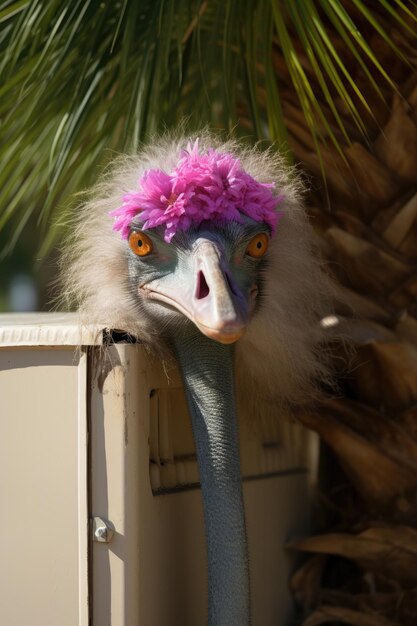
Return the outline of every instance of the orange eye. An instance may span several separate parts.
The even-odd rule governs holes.
[[[132,231],[129,236],[128,242],[131,249],[136,255],[143,257],[148,255],[152,252],[153,248],[153,244],[150,238],[144,233],[140,231]]]
[[[253,238],[249,243],[246,249],[246,254],[253,258],[261,258],[266,252],[268,248],[269,238],[266,233],[260,233]]]

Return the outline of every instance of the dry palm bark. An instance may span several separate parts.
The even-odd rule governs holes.
[[[343,146],[343,156],[330,144],[322,152],[327,181],[327,191],[320,182],[321,169],[314,145],[291,89],[290,83],[277,48],[275,66],[280,74],[285,113],[290,131],[290,140],[296,156],[310,174],[310,212],[331,271],[342,285],[351,309],[345,306],[340,309],[339,327],[353,342],[356,350],[348,356],[349,366],[341,383],[343,393],[312,412],[299,415],[302,422],[319,433],[338,461],[345,484],[339,490],[335,484],[326,496],[330,513],[320,535],[295,542],[291,547],[310,555],[291,580],[291,587],[303,610],[302,626],[349,624],[361,626],[415,626],[417,622],[417,73],[416,41],[410,33],[396,31],[392,24],[384,23],[410,64],[397,60],[392,51],[364,22],[361,28],[379,59],[389,67],[398,87],[397,92],[379,80],[387,105],[383,104],[369,87],[355,60],[347,58],[351,72],[372,104],[373,116],[363,111],[368,133],[367,141],[350,127],[352,143]],[[340,51],[344,46],[334,33],[334,43]],[[340,136],[335,123],[333,132]]]

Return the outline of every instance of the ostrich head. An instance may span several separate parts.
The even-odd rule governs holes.
[[[139,190],[124,194],[122,206],[110,212],[116,220],[113,228],[129,242],[130,253],[128,257],[129,279],[133,297],[141,301],[144,315],[160,328],[162,320],[170,336],[174,322],[180,325],[189,320],[206,336],[226,344],[234,342],[242,336],[254,306],[259,290],[259,265],[267,251],[269,238],[274,231],[279,214],[274,210],[284,197],[272,194],[273,183],[260,183],[242,169],[239,159],[230,154],[211,148],[201,154],[197,140],[183,151],[175,168],[168,173],[161,169],[147,170],[138,182]]]
[[[163,327],[163,334],[168,336],[173,332],[184,332],[191,321],[207,337],[226,344],[233,343],[242,336],[255,307],[261,284],[261,258],[268,247],[269,233],[267,227],[248,219],[242,224],[233,223],[209,228],[193,229],[176,237],[175,246],[165,241],[161,233],[156,231],[149,234],[141,229],[141,224],[132,223],[132,229],[129,235],[129,246],[134,252],[128,257],[129,279],[133,296],[141,301],[143,314],[153,323]]]
[[[178,228],[170,243],[166,242],[166,223],[142,231],[152,242],[153,254],[143,258],[131,251],[128,235],[114,230],[115,213],[127,194],[138,191],[138,181],[147,171],[162,170],[168,173],[174,171],[190,139],[170,136],[156,139],[135,156],[117,158],[79,208],[62,259],[63,291],[66,305],[79,308],[83,321],[122,330],[139,338],[154,352],[166,359],[170,353],[164,340],[166,327],[181,329],[189,318],[204,330],[204,324],[218,330],[220,324],[224,342],[245,331],[235,346],[235,373],[237,395],[250,414],[256,415],[256,406],[266,411],[273,404],[275,412],[285,412],[314,395],[318,381],[327,377],[323,330],[317,322],[330,313],[333,287],[322,268],[311,227],[307,221],[301,198],[300,180],[277,153],[243,146],[232,140],[223,143],[214,135],[204,132],[199,135],[199,152],[204,154],[211,148],[239,159],[242,170],[261,183],[274,184],[273,194],[282,199],[276,207],[281,216],[273,234],[274,224],[255,220],[240,212],[237,220],[204,222],[199,226],[192,222],[187,229]],[[267,235],[267,253],[254,259],[244,254],[250,242],[259,232]],[[152,270],[161,271],[159,288],[161,299],[144,285],[144,276],[152,280]],[[142,213],[132,211],[132,230],[140,231],[144,223]],[[210,258],[189,253],[198,249],[197,240],[205,239]],[[174,299],[182,298],[182,309],[168,301],[174,293]],[[161,300],[163,273],[166,281],[165,303]],[[207,281],[211,279],[209,300],[201,297],[209,286]],[[225,305],[223,321],[213,319]],[[222,275],[227,284],[222,290],[217,279]],[[162,249],[168,254],[166,259],[161,259]],[[218,271],[213,265],[216,255]],[[220,298],[219,288],[226,299]]]
[[[255,406],[286,407],[305,398],[314,389],[314,380],[325,374],[320,345],[322,334],[318,320],[328,313],[332,289],[315,255],[312,234],[301,205],[297,182],[276,154],[241,147],[231,141],[224,144],[208,134],[202,134],[197,142],[169,138],[153,142],[137,156],[120,160],[98,185],[80,211],[74,240],[68,247],[63,263],[67,294],[76,298],[85,320],[120,329],[134,335],[163,356],[174,353],[180,364],[193,425],[205,511],[209,575],[209,624],[250,624],[247,550],[235,416],[234,383],[252,412]]]

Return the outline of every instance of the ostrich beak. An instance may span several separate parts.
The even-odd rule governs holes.
[[[243,334],[249,318],[249,305],[250,297],[241,290],[235,283],[228,269],[228,263],[219,246],[210,239],[200,237],[195,241],[190,255],[187,259],[186,266],[182,264],[176,270],[170,281],[167,276],[157,279],[146,285],[147,294],[149,298],[163,302],[172,306],[189,318],[199,329],[203,334],[214,340],[224,344],[230,344],[236,342]]]
[[[196,242],[193,255],[194,267],[194,290],[191,302],[191,318],[202,333],[215,340],[225,344],[234,343],[243,335],[248,319],[249,308],[246,299],[233,281],[218,246],[210,240],[200,238]]]

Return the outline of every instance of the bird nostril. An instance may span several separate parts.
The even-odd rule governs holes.
[[[196,293],[196,298],[199,299],[203,299],[209,294],[210,290],[204,275],[202,271],[199,271],[198,278],[197,288]]]

